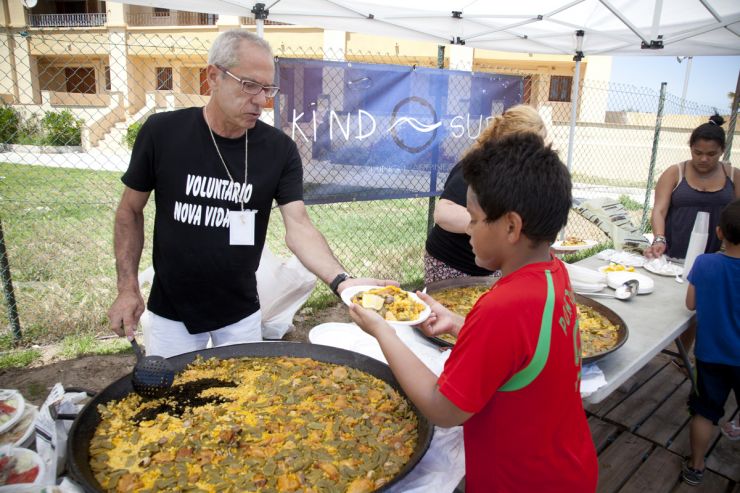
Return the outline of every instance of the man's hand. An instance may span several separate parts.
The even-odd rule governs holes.
[[[363,285],[382,286],[387,286],[391,285],[397,287],[401,285],[396,281],[392,280],[380,280],[372,278],[359,278],[355,279],[349,278],[339,284],[337,288],[337,292],[341,294],[343,290],[351,286]]]
[[[417,290],[416,295],[430,307],[432,312],[428,318],[423,322],[419,326],[426,335],[432,337],[448,333],[457,336],[464,322],[464,318],[446,308],[432,297]]]
[[[128,291],[118,293],[119,294],[108,312],[111,330],[121,337],[125,336],[132,339],[139,320],[145,309],[145,304],[140,292]]]
[[[349,313],[354,322],[367,333],[377,339],[385,331],[393,331],[393,329],[375,310],[366,309],[354,303],[349,308]]]

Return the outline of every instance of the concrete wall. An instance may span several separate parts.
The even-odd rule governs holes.
[[[591,176],[609,180],[621,180],[646,181],[652,154],[654,131],[654,115],[652,126],[611,126],[600,124],[590,124],[578,123],[575,134],[572,173]],[[690,159],[688,141],[692,129],[669,127],[661,128],[659,144],[657,149],[655,179],[670,165]],[[568,124],[553,123],[553,146],[558,149],[562,160],[566,161],[568,145]],[[740,131],[735,133],[731,162],[740,163]]]

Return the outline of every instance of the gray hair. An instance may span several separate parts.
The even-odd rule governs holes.
[[[222,32],[214,41],[209,51],[208,59],[208,63],[212,65],[219,65],[228,68],[233,67],[239,63],[238,49],[242,42],[246,42],[255,47],[263,50],[272,57],[273,55],[271,47],[267,41],[253,33],[245,30],[237,29]]]

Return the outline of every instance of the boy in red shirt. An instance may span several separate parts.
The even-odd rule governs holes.
[[[411,401],[436,425],[448,427],[463,424],[466,459],[466,492],[543,491],[594,492],[597,484],[597,459],[579,392],[581,362],[575,298],[564,264],[550,254],[550,245],[566,223],[571,203],[571,183],[569,173],[557,156],[537,135],[525,134],[482,145],[462,159],[463,175],[468,186],[467,207],[472,219],[465,232],[470,235],[477,265],[492,271],[500,269],[504,276],[479,300],[464,320],[428,296],[417,292],[431,307],[433,313],[421,327],[429,336],[449,332],[459,337],[439,379],[410,351],[393,330],[377,313],[354,304],[349,310],[354,321],[377,339],[393,372]]]

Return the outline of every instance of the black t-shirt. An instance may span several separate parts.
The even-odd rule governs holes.
[[[435,224],[427,237],[426,250],[431,256],[460,271],[472,276],[487,276],[493,273],[488,270],[475,265],[475,257],[470,244],[470,236],[464,233],[452,233]],[[464,180],[460,163],[458,163],[452,169],[445,183],[441,198],[449,200],[461,206],[466,208],[466,201],[467,185]]]
[[[148,302],[148,310],[166,318],[183,322],[190,333],[202,333],[237,322],[259,309],[255,275],[263,248],[273,199],[280,205],[303,199],[301,160],[295,143],[282,131],[260,121],[248,132],[249,146],[248,187],[244,190],[245,137],[230,139],[213,134],[233,179],[232,183],[216,151],[202,112],[202,107],[152,115],[142,127],[135,143],[129,168],[122,178],[123,184],[135,190],[144,192],[153,191],[156,207],[153,244],[153,265],[156,273]],[[240,210],[240,196],[249,198],[243,208],[257,210],[255,225],[255,246],[233,246],[229,244],[228,210]]]

